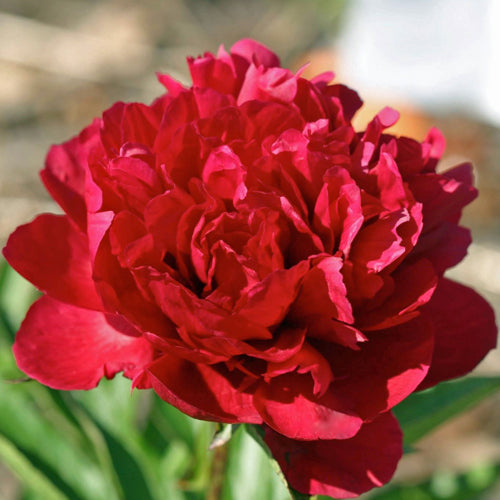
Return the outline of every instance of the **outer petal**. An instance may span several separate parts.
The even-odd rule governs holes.
[[[493,309],[484,299],[471,289],[447,279],[441,279],[431,301],[423,308],[422,315],[435,325],[435,346],[430,369],[426,377],[420,385],[418,389],[424,389],[432,386],[444,380],[462,376],[471,371],[497,343],[497,331]]]
[[[60,145],[52,146],[47,156],[45,168],[39,173],[46,188],[52,196],[66,213],[84,230],[86,223],[86,208],[83,195],[85,186],[85,177],[88,170],[87,161],[90,151],[100,143],[99,133],[100,121],[96,119],[91,125],[86,128],[76,137]]]
[[[361,344],[359,352],[325,343],[316,347],[331,364],[335,378],[330,389],[338,398],[353,404],[356,413],[366,420],[372,419],[378,414],[386,411],[401,401],[414,391],[427,374],[431,360],[433,348],[433,331],[432,324],[419,317],[411,321],[388,329],[370,333],[369,340]]]
[[[258,65],[261,65],[265,67],[275,67],[280,65],[279,57],[263,45],[251,39],[242,39],[235,43],[231,48],[230,52],[233,56],[236,55],[244,59],[249,63],[253,62]]]
[[[40,289],[58,300],[90,309],[102,310],[102,304],[94,285],[86,235],[78,230],[68,217],[50,214],[42,214],[30,223],[19,227],[10,237],[4,250],[4,254],[9,263],[22,275]]]
[[[307,375],[287,374],[273,379],[268,383],[262,383],[255,393],[255,404],[266,423],[280,433],[294,439],[312,440],[319,439],[344,439],[349,438],[356,434],[362,424],[361,418],[343,411],[343,402],[329,391],[325,395],[318,397],[313,394],[313,383]]]
[[[285,437],[266,427],[265,440],[283,471],[290,485],[300,492],[312,495],[326,495],[337,498],[345,498],[354,497],[375,487],[381,486],[390,480],[402,455],[402,435],[396,419],[388,412],[371,422],[364,425],[354,437],[344,440],[297,441]]]
[[[16,360],[20,369],[43,384],[56,389],[67,390],[91,389],[96,386],[103,376],[110,378],[120,371],[124,371],[125,375],[132,378],[142,370],[145,365],[151,361],[153,352],[149,343],[143,339],[121,334],[111,327],[102,313],[91,311],[66,304],[44,295],[30,309],[18,332],[13,349]]]
[[[242,382],[241,372],[230,372],[221,364],[216,368],[209,365],[197,364],[169,355],[165,355],[152,364],[148,369],[153,389],[163,399],[190,416],[200,419],[232,423],[242,422],[251,423],[261,423],[262,419],[253,405],[251,394],[238,389],[238,385]]]

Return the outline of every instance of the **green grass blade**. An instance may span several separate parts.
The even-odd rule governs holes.
[[[37,469],[19,449],[10,441],[0,434],[0,459],[18,478],[22,482],[25,487],[37,492],[39,498],[43,498],[47,500],[66,500],[69,498],[61,492],[41,471]]]
[[[292,494],[288,489],[283,475],[279,466],[272,456],[262,437],[261,427],[245,424],[238,427],[228,445],[229,446],[225,476],[222,491],[222,500],[289,500]]]
[[[472,407],[500,389],[500,377],[476,377],[474,378],[467,378],[456,381],[442,383],[431,389],[413,394],[397,406],[393,410],[403,430],[406,445],[412,444],[449,419]]]

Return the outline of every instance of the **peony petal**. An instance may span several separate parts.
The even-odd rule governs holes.
[[[169,96],[173,97],[177,97],[185,88],[182,83],[178,81],[169,75],[165,73],[156,72],[156,75],[159,82],[167,89]]]
[[[230,372],[222,363],[215,366],[193,363],[167,354],[154,362],[148,369],[153,389],[163,399],[188,415],[200,419],[231,423],[243,422],[248,423],[261,423],[262,419],[253,405],[251,394],[237,389],[243,380],[241,372],[235,371]]]
[[[320,235],[324,244],[326,252],[332,252],[337,248],[343,251],[345,256],[349,254],[352,243],[363,223],[363,217],[361,205],[361,197],[359,188],[350,176],[346,169],[338,167],[332,167],[324,174],[324,183],[315,203],[313,222],[313,227],[316,233]]]
[[[175,187],[174,188],[150,200],[144,211],[144,220],[149,233],[151,233],[155,241],[155,245],[161,252],[168,253],[175,258],[177,257],[177,244],[176,233],[179,222],[182,216],[194,202],[191,196],[179,188]]]
[[[319,257],[313,261],[314,265],[305,276],[298,296],[291,308],[289,315],[291,320],[301,324],[310,317],[319,316],[323,316],[336,319],[348,323],[353,323],[354,319],[352,313],[352,309],[347,296],[347,291],[340,270],[342,266],[342,260],[337,257],[329,256],[331,257]]]
[[[359,311],[357,315],[357,326],[364,331],[384,329],[408,321],[419,314],[418,309],[430,300],[437,284],[438,279],[431,263],[427,259],[423,258],[415,262],[398,268],[392,275],[394,279],[394,287],[390,287],[390,295],[386,299],[382,289],[381,296],[382,303],[375,306],[376,302],[371,305],[372,309],[365,308],[366,310]]]
[[[150,291],[140,286],[140,276],[135,275],[137,269],[139,274],[146,265],[131,270],[121,266],[118,259],[112,252],[112,248],[110,231],[107,231],[100,243],[95,257],[93,277],[107,311],[111,313],[118,313],[124,316],[138,328],[142,331],[147,331],[159,334],[169,335],[173,327],[172,323],[165,316],[157,305],[152,301],[154,300]]]
[[[265,377],[274,377],[295,371],[300,374],[310,373],[313,381],[313,395],[320,397],[325,394],[333,379],[333,374],[330,365],[322,355],[308,343],[304,343],[300,349],[294,355],[283,361],[276,359],[270,359]]]
[[[357,351],[322,342],[316,348],[323,354],[332,367],[335,379],[330,389],[338,398],[349,402],[354,410],[365,420],[373,418],[378,414],[391,408],[414,391],[427,374],[431,360],[434,343],[434,331],[431,323],[419,317],[412,321],[381,331],[371,333],[368,340],[362,343]]]
[[[471,234],[469,229],[445,221],[423,235],[419,239],[418,243],[413,250],[410,258],[421,257],[425,256],[432,264],[437,273],[440,275],[447,269],[454,266],[463,260],[467,254],[467,249],[471,242]]]
[[[203,89],[209,88],[214,89],[222,94],[232,94],[236,84],[236,74],[230,58],[226,54],[225,61],[220,58],[216,58],[211,54],[207,53],[203,57],[193,58],[188,58],[187,61],[193,84],[193,86]]]
[[[244,305],[238,308],[238,314],[258,324],[268,327],[278,324],[286,315],[290,306],[297,296],[299,288],[304,276],[310,267],[308,261],[303,261],[289,269],[277,270],[269,274],[261,281],[249,291],[248,296],[244,297]]]
[[[233,152],[229,146],[224,145],[212,150],[205,164],[202,174],[202,180],[206,185],[209,192],[224,199],[232,200],[235,194],[237,188],[242,182],[244,178],[244,170],[240,160],[237,155]]]
[[[424,226],[424,231],[428,231],[441,222],[446,220],[456,222],[457,216],[463,208],[477,197],[478,192],[472,185],[472,166],[468,163],[464,163],[453,168],[445,172],[441,175],[431,173],[417,176],[413,176],[409,184],[412,191],[417,201],[422,202],[423,206]]]
[[[435,345],[430,369],[427,376],[420,385],[419,389],[428,388],[442,381],[462,376],[473,370],[489,351],[497,346],[497,329],[493,310],[489,304],[473,290],[465,286],[443,278],[441,279],[431,300],[422,310],[422,316],[428,319],[434,325],[435,333]]]
[[[370,172],[371,175],[376,175],[377,184],[380,194],[380,200],[386,209],[393,211],[403,207],[407,207],[409,201],[414,201],[408,199],[409,194],[404,187],[402,178],[395,160],[388,153],[381,153],[380,159],[375,167]]]
[[[266,47],[258,42],[251,39],[242,39],[235,43],[230,50],[231,55],[238,56],[247,61],[249,64],[253,62],[257,65],[261,65],[265,67],[274,67],[280,65],[280,61],[277,55],[271,51]]]
[[[127,377],[133,378],[152,360],[153,351],[149,343],[143,339],[121,334],[111,327],[104,314],[62,303],[48,296],[43,296],[30,309],[18,332],[13,349],[16,360],[20,369],[43,384],[59,390],[75,390],[90,389],[96,386],[102,377],[112,378],[116,373],[123,371]]]
[[[281,434],[293,439],[309,440],[320,439],[348,439],[357,433],[362,423],[362,419],[345,410],[343,401],[335,396],[329,391],[321,397],[313,395],[313,384],[310,376],[294,373],[290,373],[273,378],[267,383],[261,383],[255,393],[254,403],[265,423]]]
[[[112,158],[118,155],[123,144],[127,142],[138,143],[152,148],[160,123],[162,110],[155,106],[150,106],[140,103],[129,103],[117,102],[113,106],[103,113],[102,127],[100,132],[101,136],[101,140],[110,158]]]
[[[330,98],[328,104],[329,111],[334,110],[338,111],[336,123],[344,121],[349,122],[360,107],[362,106],[363,102],[356,91],[342,84],[328,85],[323,92],[325,96]]]
[[[298,491],[310,495],[325,495],[337,498],[348,498],[356,496],[370,489],[381,486],[390,480],[402,455],[402,435],[397,421],[389,412],[364,425],[354,437],[344,440],[295,441],[279,434],[268,428],[265,431],[265,441],[282,469],[289,484]]]
[[[367,338],[361,331],[354,327],[325,316],[321,316],[317,315],[317,316],[307,318],[307,333],[308,337],[323,340],[330,342],[336,343],[355,350],[360,350],[358,343],[367,341]]]
[[[102,310],[102,302],[96,291],[93,280],[87,238],[67,216],[48,214],[42,214],[31,223],[18,227],[15,232],[11,235],[3,252],[6,259],[18,272],[40,289],[56,299],[85,308]]]
[[[100,144],[99,131],[101,120],[95,120],[76,137],[60,145],[52,146],[47,156],[45,167],[40,173],[41,178],[46,188],[54,199],[69,216],[84,230],[86,223],[86,208],[84,196],[86,172],[88,171],[87,161],[90,151]]]
[[[402,238],[399,233],[402,227],[411,221],[408,211],[403,208],[391,212],[387,212],[376,221],[362,229],[358,234],[354,242],[351,250],[350,257],[354,262],[370,273],[378,273],[400,258],[406,251]]]
[[[237,99],[237,104],[240,105],[248,101],[256,100],[265,102],[270,101],[289,103],[293,101],[297,93],[297,78],[293,73],[286,69],[274,67],[266,69],[262,67],[258,67],[252,63],[248,69]]]
[[[266,360],[270,362],[278,363],[283,362],[294,356],[301,349],[305,339],[306,329],[294,329],[285,327],[281,327],[277,332],[274,332],[273,339],[267,340],[253,341],[248,344],[246,354],[253,357]]]
[[[198,298],[194,293],[165,275],[149,275],[149,286],[159,306],[167,317],[178,326],[185,328],[190,335],[206,339],[208,343],[226,339],[229,343],[232,339],[236,341],[245,340],[264,340],[272,338],[271,332],[266,328],[243,317],[236,314],[230,314],[225,310],[205,300]]]

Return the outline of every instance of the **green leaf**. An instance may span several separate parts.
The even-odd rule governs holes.
[[[284,483],[275,473],[272,468],[277,467],[280,473],[279,466],[268,454],[269,452],[265,443],[258,441],[261,437],[257,426],[247,425],[240,425],[233,435],[228,445],[228,451],[226,467],[222,489],[221,500],[289,500],[291,495]],[[274,466],[270,468],[270,460],[274,461]]]
[[[166,442],[173,440],[180,439],[188,446],[191,451],[195,451],[197,447],[197,430],[198,422],[184,414],[176,408],[162,400],[158,397],[154,395],[151,411],[149,415],[149,424],[154,428],[156,432],[160,434]]]
[[[36,492],[39,497],[49,500],[67,500],[67,497],[39,471],[13,443],[0,434],[0,459],[22,482],[24,486]]]
[[[135,500],[139,499],[150,500],[154,500],[155,496],[151,490],[149,478],[143,466],[144,464],[139,461],[134,453],[129,451],[124,443],[118,439],[114,437],[112,433],[101,427],[100,429],[103,434],[107,444],[109,451],[119,482],[120,482],[125,500]]]
[[[151,448],[140,432],[142,421],[149,410],[150,393],[140,391],[130,392],[130,380],[120,377],[110,380],[102,380],[97,388],[91,391],[72,391],[72,397],[86,417],[93,428],[94,442],[99,451],[100,461],[107,464],[108,475],[118,482],[118,489],[121,493],[120,498],[131,499],[136,498],[147,499],[164,498],[165,486],[159,476],[161,455]]]
[[[312,497],[306,494],[301,493],[291,488],[289,488],[291,495],[293,500],[309,500],[309,499],[313,500],[317,497],[314,496]]]
[[[0,433],[21,451],[29,460],[35,466],[71,499],[110,499],[114,498],[98,464],[96,464],[85,436],[73,423],[69,421],[53,402],[48,389],[34,382],[14,385],[2,384],[0,391]]]
[[[387,485],[374,495],[370,496],[370,500],[477,500],[481,498],[497,498],[497,494],[487,497],[485,494],[491,491],[497,483],[500,473],[500,464],[478,464],[462,474],[444,470],[436,471],[430,478],[416,484]]]
[[[447,420],[473,406],[500,389],[500,377],[484,377],[482,378],[467,378],[456,381],[443,383],[431,389],[413,394],[393,409],[394,413],[402,428],[404,435],[405,445],[410,445],[418,440]]]
[[[4,327],[13,335],[17,330],[29,307],[40,294],[33,285],[15,271],[4,261],[0,265],[0,321]]]

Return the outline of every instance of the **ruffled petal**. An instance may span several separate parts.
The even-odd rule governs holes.
[[[296,297],[302,280],[309,268],[309,262],[303,261],[289,269],[285,270],[278,270],[271,273],[263,280],[251,289],[248,294],[242,301],[245,305],[238,307],[238,314],[254,322],[267,327],[275,325],[282,321],[286,314],[290,306]]]
[[[243,382],[242,374],[236,370],[231,372],[222,364],[213,365],[197,364],[167,354],[157,360],[148,368],[149,378],[156,393],[163,399],[188,415],[200,419],[231,423],[245,422],[250,423],[261,423],[262,419],[252,403],[252,394],[239,389],[239,385]]]
[[[323,316],[330,318],[334,318],[347,323],[354,323],[351,305],[347,297],[347,293],[341,272],[342,262],[340,258],[331,256],[323,257],[322,256],[312,260],[314,265],[306,275],[299,293],[291,309],[289,316],[291,320],[300,324],[312,317]]]
[[[474,369],[490,350],[496,347],[497,341],[497,329],[493,310],[489,304],[473,290],[467,287],[443,278],[440,282],[430,302],[423,308],[422,315],[435,326],[435,345],[430,369],[426,377],[420,385],[418,389],[424,389],[432,386],[442,381],[462,376]]]
[[[279,464],[290,485],[297,491],[311,495],[325,495],[337,498],[348,498],[357,496],[370,489],[381,486],[390,480],[402,455],[402,435],[397,421],[389,412],[380,416],[372,422],[363,425],[358,433],[350,439],[342,440],[299,441],[290,439],[266,427],[265,440]]]
[[[50,387],[62,390],[87,390],[95,387],[103,376],[110,378],[122,370],[126,376],[132,378],[141,372],[152,359],[153,354],[151,345],[142,338],[133,337],[119,333],[108,323],[104,314],[66,304],[45,295],[31,307],[16,336],[13,351],[19,368],[29,376]]]

